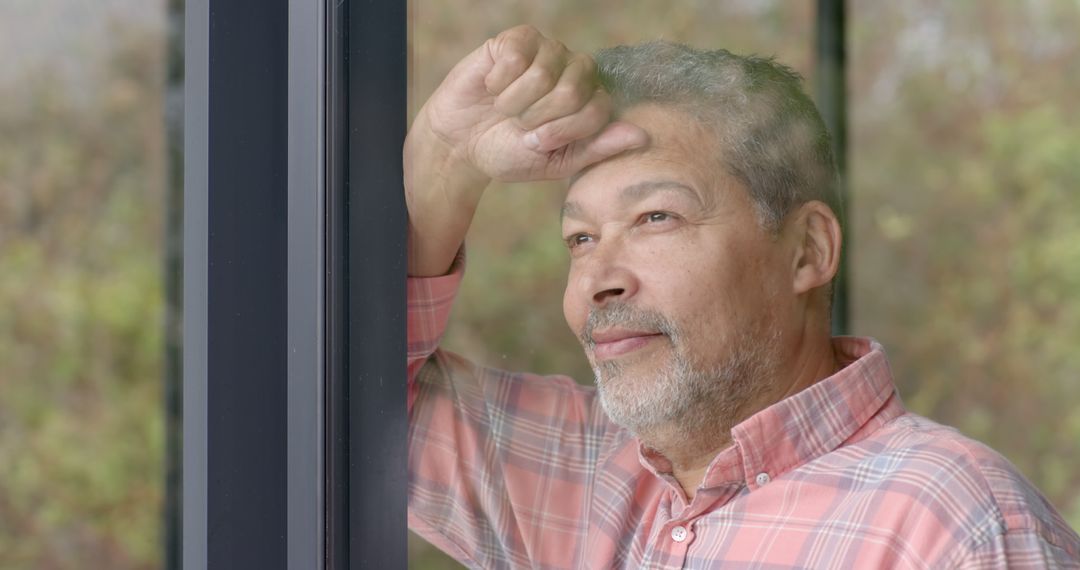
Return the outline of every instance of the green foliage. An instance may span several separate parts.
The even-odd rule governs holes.
[[[161,223],[164,176],[161,70],[162,37],[118,28],[112,58],[92,91],[78,92],[60,76],[42,72],[29,75],[0,105],[0,307],[0,465],[6,466],[0,482],[0,568],[153,568],[160,567],[164,442],[162,418],[161,372],[163,329]]]

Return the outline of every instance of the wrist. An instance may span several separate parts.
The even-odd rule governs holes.
[[[404,183],[405,197],[409,215],[409,246],[408,273],[412,276],[432,276],[444,274],[450,266],[459,247],[463,241],[481,197],[490,179],[464,159],[461,152],[437,136],[430,128],[422,111],[407,135],[403,151]]]
[[[407,201],[419,200],[436,194],[443,206],[459,204],[466,207],[475,207],[491,179],[469,162],[467,150],[461,145],[455,145],[434,131],[428,118],[426,105],[418,114],[406,137],[403,150],[404,183]]]

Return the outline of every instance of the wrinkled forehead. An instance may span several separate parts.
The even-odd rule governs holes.
[[[597,167],[613,161],[618,161],[628,156],[658,160],[670,159],[701,163],[701,166],[715,167],[721,151],[718,135],[699,118],[689,112],[672,106],[657,104],[640,104],[620,111],[613,117],[615,121],[633,124],[646,132],[648,136],[648,142],[644,147],[624,152],[589,165],[574,173],[568,180],[568,186],[572,187],[583,176]]]
[[[719,157],[718,144],[713,135],[689,114],[668,108],[654,105],[643,105],[623,111],[616,119],[634,124],[645,130],[650,139],[644,147],[624,152],[589,165],[567,178],[564,212],[574,208],[582,193],[597,189],[626,188],[658,181],[672,182],[669,186],[681,185],[693,189],[706,202],[711,202],[710,195],[718,182],[727,177]]]

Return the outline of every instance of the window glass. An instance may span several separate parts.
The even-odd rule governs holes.
[[[145,569],[162,567],[165,434],[162,409],[166,311],[164,282],[165,199],[167,179],[165,101],[165,0],[14,0],[0,3],[0,140],[0,462],[0,568],[76,568]]]
[[[1080,6],[1073,0],[886,3],[860,0],[847,3],[848,220],[851,333],[878,338],[885,346],[902,396],[909,409],[956,428],[1001,452],[1043,491],[1074,528],[1080,528],[1080,281],[1080,160],[1080,108],[1075,103],[1080,87]],[[476,0],[414,0],[410,5],[412,108],[414,113],[458,58],[510,25],[530,23],[574,49],[592,51],[605,46],[661,37],[699,46],[770,55],[802,72],[813,95],[814,2],[495,2]],[[564,324],[560,305],[567,262],[556,217],[564,186],[557,184],[489,188],[468,237],[468,271],[444,345],[484,364],[506,369],[568,374],[586,384],[592,377],[578,344]],[[411,553],[415,568],[453,567],[415,541]]]
[[[812,80],[814,60],[813,41],[814,2],[765,1],[716,2],[712,1],[583,2],[576,0],[529,2],[478,0],[414,0],[410,4],[410,109],[415,113],[455,63],[486,40],[515,25],[527,23],[566,44],[571,50],[593,52],[603,47],[663,38],[700,47],[725,48],[737,53],[771,54]],[[467,239],[468,259],[467,276],[455,304],[454,315],[442,346],[483,364],[511,370],[566,374],[583,383],[592,383],[592,375],[579,344],[565,324],[561,305],[568,261],[565,244],[561,240],[559,212],[565,193],[565,182],[545,184],[492,185],[486,192]],[[410,546],[410,567],[428,569],[461,567],[414,536]]]
[[[849,4],[849,76],[850,172],[854,332],[876,336],[886,347],[907,407],[956,428],[1005,454],[1045,494],[1075,528],[1080,528],[1080,275],[1080,109],[1076,104],[1080,86],[1080,7],[1072,0],[885,3],[859,0]]]

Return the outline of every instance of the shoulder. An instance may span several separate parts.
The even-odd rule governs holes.
[[[1007,543],[1002,537],[1029,535],[1060,549],[1071,558],[1080,557],[1080,540],[1049,502],[1019,471],[1014,465],[996,451],[956,430],[915,414],[907,413],[886,424],[876,433],[852,446],[865,464],[875,466],[880,475],[881,487],[900,502],[915,505],[930,527],[949,536],[955,547],[947,558],[961,558],[990,546]]]

